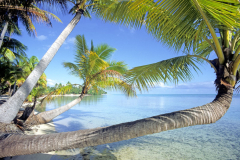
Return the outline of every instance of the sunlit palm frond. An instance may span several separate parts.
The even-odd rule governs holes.
[[[118,72],[122,74],[125,74],[123,73],[127,72],[128,69],[127,64],[126,64],[122,61],[117,61],[119,62],[115,61],[112,61],[108,62],[109,66],[105,69],[108,70],[113,70]]]
[[[94,86],[95,85],[101,88],[102,89],[108,89],[113,90],[120,91],[127,95],[128,96],[136,96],[136,92],[134,87],[131,85],[130,85],[123,80],[116,77],[108,77],[103,81],[95,81],[95,82]]]
[[[70,75],[71,74],[78,77],[79,76],[81,76],[81,74],[80,70],[77,65],[74,64],[70,62],[64,62],[63,64],[65,68],[66,68],[70,71]]]
[[[108,67],[109,65],[108,63],[101,58],[99,56],[96,52],[89,51],[89,74],[93,74]]]
[[[119,78],[117,79],[123,79],[123,75],[117,71],[113,70],[101,70],[103,71],[99,71],[98,73],[91,75],[91,76],[90,80],[97,81],[105,81],[106,79],[106,82],[109,77]]]
[[[39,79],[37,83],[37,85],[41,86],[42,88],[46,88],[47,86],[47,79],[45,78],[47,78],[45,73],[43,73]]]
[[[121,88],[121,90],[126,92],[126,94],[131,95],[135,95],[134,90],[131,86],[127,84],[124,80],[123,74],[127,71],[127,66],[124,62],[106,61],[104,60],[109,60],[110,57],[115,50],[116,49],[112,48],[105,44],[104,45],[100,45],[95,48],[91,40],[91,50],[88,50],[84,36],[78,35],[76,38],[76,44],[77,52],[75,58],[75,64],[68,62],[64,63],[64,67],[70,69],[72,73],[79,76],[84,82],[83,93],[87,93],[90,89],[94,89],[97,92],[99,88],[104,88],[108,87],[113,88]]]
[[[1,53],[1,57],[2,56],[6,59],[10,61],[12,61],[16,58],[14,53],[9,49],[8,48],[4,48],[2,47],[3,52]]]
[[[2,20],[3,23],[3,21],[10,22],[8,23],[12,26],[14,26],[16,23],[18,27],[18,21],[21,21],[23,25],[24,25],[27,32],[34,35],[36,34],[36,30],[34,25],[33,25],[32,21],[40,23],[43,23],[51,26],[52,24],[50,20],[51,19],[61,22],[61,20],[55,15],[49,12],[42,9],[39,9],[36,5],[37,3],[28,1],[28,4],[24,3],[24,1],[19,1],[16,3],[12,2],[14,1],[8,1],[10,2],[0,3],[0,12],[1,16],[0,21]],[[16,18],[10,18],[7,16],[3,16],[5,15],[1,13],[7,13],[11,14],[11,15]],[[4,14],[7,15],[9,14]]]
[[[153,35],[157,39],[178,51],[183,47],[186,47],[188,49],[195,48],[207,35],[208,29],[200,11],[197,8],[194,2],[197,0],[161,0],[157,1],[145,0],[136,0],[134,1],[111,1],[107,2],[103,1],[99,1],[94,10],[99,17],[103,17],[104,20],[108,21],[112,21],[118,23],[127,25],[133,27],[139,27],[145,24],[147,31]],[[240,24],[240,20],[238,17],[239,13],[238,9],[239,5],[239,2],[234,0],[209,0],[198,0],[197,2],[200,6],[213,26],[214,27],[218,27],[221,25],[230,28],[234,27],[239,28]]]
[[[0,54],[5,55],[6,53],[6,56],[11,56],[11,58],[9,57],[11,60],[16,59],[14,58],[21,59],[25,56],[26,56],[26,55],[25,51],[27,50],[27,46],[26,46],[19,41],[13,38],[10,38],[6,36],[5,35],[2,46],[0,49]]]
[[[213,50],[213,49],[209,43],[207,41],[203,41],[203,42],[199,44],[195,52],[193,53],[196,55],[203,57],[208,58],[210,54]]]
[[[76,58],[76,62],[79,62],[82,56],[85,56],[86,52],[89,50],[85,39],[84,35],[80,36],[82,35],[77,35],[76,38],[75,42],[76,52],[77,53]]]
[[[114,51],[115,53],[116,49],[114,48],[113,48],[106,44],[102,44],[98,46],[97,46],[94,51],[96,52],[96,53],[99,57],[100,58],[104,60],[108,60],[112,55]]]
[[[157,85],[157,83],[161,81],[165,83],[168,82],[174,82],[176,85],[180,80],[184,82],[191,80],[193,77],[192,71],[199,72],[200,70],[197,66],[197,64],[202,62],[198,61],[193,57],[186,55],[187,56],[182,56],[173,58],[155,63],[134,68],[130,70],[125,75],[128,80],[129,83],[137,87],[140,91],[144,90],[148,90],[148,87],[153,87]]]

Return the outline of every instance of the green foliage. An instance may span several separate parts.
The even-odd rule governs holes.
[[[124,1],[113,1],[101,0],[95,5],[93,9],[100,18],[102,17],[104,20],[126,25],[138,28],[144,25],[149,33],[150,33],[158,40],[173,48],[177,51],[184,47],[188,50],[192,48],[197,48],[198,44],[202,42],[206,36],[210,36],[209,31],[203,18],[196,6],[194,2],[196,0],[164,0],[158,1],[146,0]],[[200,5],[207,16],[213,27],[217,29],[224,26],[231,29],[240,27],[239,10],[239,2],[235,0],[198,0],[199,5]]]
[[[13,38],[12,38],[5,36],[3,40],[3,43],[0,49],[0,59],[4,60],[13,61],[15,60],[15,58],[19,60],[20,59],[21,59],[26,56],[26,55],[25,51],[27,50],[27,46],[26,46],[19,41]]]
[[[38,1],[37,4],[34,0],[26,1],[16,0],[12,1],[6,0],[4,0],[0,2],[0,23],[2,24],[6,24],[4,23],[8,22],[10,26],[8,29],[9,34],[13,33],[19,33],[19,23],[20,21],[25,28],[28,33],[31,34],[35,35],[36,33],[35,27],[32,22],[44,23],[51,26],[52,25],[50,19],[54,19],[58,21],[61,21],[58,17],[51,13],[42,9],[41,9],[37,7],[43,5],[43,2],[50,4],[52,8],[56,3],[61,4],[62,7],[66,8],[66,1],[64,0],[60,0],[64,3],[60,3],[60,1]]]
[[[155,63],[147,65],[136,67],[130,70],[126,73],[126,77],[127,77],[129,83],[135,86],[141,91],[143,89],[148,91],[148,87],[152,87],[157,86],[159,81],[163,81],[164,83],[168,82],[172,82],[176,84],[180,81],[180,80],[184,82],[189,81],[193,78],[192,70],[196,71],[196,72],[201,70],[195,65],[202,62],[198,60],[194,57],[189,56],[191,55],[185,55],[187,56],[182,56],[173,58]]]
[[[78,77],[84,81],[83,86],[83,93],[88,93],[92,89],[91,93],[97,94],[99,92],[103,89],[107,88],[118,89],[124,92],[128,95],[135,95],[134,88],[129,85],[125,85],[123,74],[127,71],[127,65],[123,62],[108,61],[115,49],[110,47],[106,44],[100,45],[95,48],[92,41],[90,49],[88,47],[84,36],[78,35],[76,38],[75,44],[76,48],[75,63],[67,62],[63,63],[64,67],[70,70],[70,74],[74,75]]]

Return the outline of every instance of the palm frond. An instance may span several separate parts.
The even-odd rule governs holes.
[[[70,62],[65,62],[64,61],[63,66],[66,68],[70,71],[70,75],[71,74],[78,77],[79,76],[81,75],[80,70],[77,65],[74,64]]]
[[[3,54],[4,54],[4,50],[7,49],[11,50],[14,53],[12,54],[16,53],[15,57],[20,58],[20,56],[26,56],[26,55],[25,51],[27,50],[27,46],[26,46],[16,39],[8,37],[9,36],[5,36],[3,42],[2,46],[0,50],[0,53]]]
[[[147,65],[136,67],[128,71],[125,76],[128,80],[127,81],[128,83],[137,87],[140,91],[144,90],[148,90],[148,87],[153,87],[157,85],[157,83],[161,81],[165,83],[168,82],[172,82],[176,84],[180,81],[180,80],[184,82],[189,81],[193,78],[192,70],[198,73],[200,70],[197,66],[198,63],[201,63],[201,61],[198,61],[193,57],[186,55],[187,56],[182,56],[173,58],[155,63]]]
[[[89,73],[93,74],[99,71],[100,70],[104,69],[109,66],[108,63],[101,58],[99,56],[96,52],[91,52],[90,50],[89,55]]]
[[[209,44],[207,41],[202,41],[204,42],[201,42],[198,46],[196,50],[196,52],[194,52],[194,54],[202,57],[208,58],[210,54],[213,50],[213,49]]]
[[[147,0],[121,1],[103,1],[97,1],[94,9],[93,10],[99,17],[103,17],[104,20],[127,25],[133,27],[139,28],[144,24],[148,32],[152,34],[155,38],[178,51],[185,46],[188,49],[195,48],[203,40],[206,35],[208,31],[206,24],[198,10],[192,0],[161,0],[157,1]],[[209,21],[212,22],[213,27],[218,27],[223,25],[228,28],[233,28],[231,27],[239,28],[240,24],[240,19],[238,18],[239,12],[238,10],[239,6],[239,2],[235,0],[197,0],[201,7],[208,17]]]
[[[114,62],[116,61],[109,62],[105,61],[105,59],[109,59],[115,49],[110,47],[105,44],[99,46],[95,48],[91,40],[91,50],[88,50],[84,36],[77,35],[76,38],[76,44],[77,52],[75,58],[75,64],[68,62],[64,62],[64,67],[68,68],[72,74],[79,76],[79,78],[83,79],[84,83],[84,88],[83,93],[85,93],[92,88],[96,90],[100,87],[100,88],[104,88],[108,87],[113,88],[119,87],[129,95],[135,95],[134,90],[131,86],[124,81],[123,73],[125,73],[127,69],[127,65],[123,62]]]
[[[125,81],[115,77],[106,77],[108,78],[103,81],[94,81],[96,82],[92,84],[99,87],[102,89],[114,90],[123,92],[125,95],[126,93],[126,95],[131,97],[136,96],[136,92],[134,87],[131,85],[125,82]]]
[[[89,50],[85,39],[84,35],[80,36],[82,35],[77,35],[76,38],[75,42],[76,52],[77,53],[76,58],[77,63],[83,55],[84,57],[85,55],[85,53]]]
[[[9,49],[5,48],[3,48],[1,49],[5,51],[2,53],[1,54],[3,57],[10,61],[12,61],[16,58],[14,53]],[[0,55],[0,57],[1,57],[1,56]]]
[[[116,49],[111,47],[106,44],[102,44],[98,46],[97,46],[94,51],[95,51],[98,56],[102,59],[106,61],[107,60],[111,57],[114,51],[116,51]]]
[[[122,61],[110,61],[108,63],[109,65],[110,66],[105,69],[107,70],[113,70],[118,72],[122,74],[126,73],[128,69],[127,64],[126,64]]]

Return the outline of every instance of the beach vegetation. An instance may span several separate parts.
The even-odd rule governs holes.
[[[135,96],[136,94],[134,88],[126,83],[123,75],[127,72],[127,65],[123,62],[109,61],[115,49],[106,44],[99,45],[95,47],[92,40],[90,49],[87,45],[84,35],[77,35],[75,42],[76,51],[74,63],[70,62],[63,62],[64,67],[68,69],[72,75],[77,76],[80,80],[84,80],[82,84],[69,84],[65,86],[59,84],[57,89],[49,93],[43,100],[50,100],[56,96],[53,95],[61,95],[65,94],[70,91],[74,87],[81,88],[81,92],[77,93],[81,95],[71,102],[65,105],[53,110],[43,112],[33,116],[26,121],[25,126],[40,124],[43,124],[49,122],[56,117],[64,112],[68,110],[80,102],[89,91],[92,93],[98,94],[102,89],[111,89],[120,90],[128,96]]]
[[[177,57],[152,64],[136,67],[132,69],[123,76],[129,77],[127,82],[136,87],[141,91],[154,86],[160,81],[177,83],[180,81],[188,81],[192,79],[192,72],[199,71],[198,65],[205,62],[211,65],[216,75],[215,85],[216,85],[217,94],[214,100],[207,104],[189,109],[167,113],[134,121],[98,128],[70,132],[49,134],[38,136],[23,135],[11,133],[12,130],[17,130],[16,125],[10,123],[16,115],[22,103],[20,99],[25,99],[35,85],[45,69],[47,65],[51,60],[48,55],[40,61],[39,68],[32,72],[32,76],[23,88],[28,88],[28,90],[19,90],[19,94],[15,94],[15,99],[10,99],[4,107],[0,106],[1,128],[4,132],[1,136],[1,141],[0,145],[1,151],[0,156],[2,157],[29,154],[59,150],[91,146],[115,142],[169,130],[191,126],[214,123],[220,119],[226,113],[230,106],[232,99],[233,91],[239,81],[240,46],[239,35],[239,1],[233,0],[213,0],[209,1],[203,0],[164,0],[160,1],[140,0],[134,1],[111,1],[100,7],[95,10],[98,15],[106,20],[135,27],[140,27],[144,26],[149,33],[164,44],[178,51],[184,51],[182,56]],[[99,79],[106,79],[105,74],[115,75],[111,77],[114,78],[120,76],[114,72],[104,71],[99,73],[95,72],[90,76],[89,71],[95,71],[99,67],[94,67],[95,64],[101,64],[105,68],[109,67],[105,61],[99,60],[95,50],[90,49],[86,50],[84,44],[80,50],[84,51],[79,56],[79,65],[88,67],[81,70],[77,70],[78,66],[67,63],[66,67],[72,70],[72,74],[77,75],[84,80],[82,94],[86,94],[89,88],[97,85],[104,86],[107,84],[111,84],[112,80],[107,83],[101,83],[91,78],[100,76]],[[85,1],[81,1],[71,10],[76,12],[76,16],[72,21],[72,30],[85,10]],[[52,46],[56,50],[61,46],[54,43]],[[211,53],[215,54],[216,59],[209,59]],[[68,36],[63,30],[64,37],[62,41]],[[50,59],[46,64],[42,65],[46,59]],[[70,104],[78,103],[80,98]],[[8,113],[8,119],[2,115]],[[103,1],[96,1],[102,4]],[[93,62],[89,61],[93,57]]]

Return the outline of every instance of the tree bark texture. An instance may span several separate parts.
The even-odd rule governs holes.
[[[78,12],[68,25],[59,36],[46,53],[35,68],[34,69],[23,84],[11,98],[5,103],[0,107],[0,122],[9,124],[14,119],[18,112],[22,104],[36,84],[38,80],[45,70],[48,65],[51,61],[60,47],[79,21],[81,17],[82,13],[83,12]]]
[[[84,96],[84,94],[81,94],[78,98],[67,104],[56,109],[55,109],[48,111],[43,112],[28,118],[26,122],[25,121],[26,125],[33,125],[44,124],[49,122],[59,115],[63,113],[68,110],[74,106],[82,100]]]
[[[232,100],[233,88],[227,89],[221,85],[218,94],[212,102],[205,105],[193,108],[160,115],[135,121],[131,122],[124,123],[111,126],[85,130],[81,130],[70,132],[56,133],[44,135],[28,135],[6,134],[2,134],[2,139],[0,136],[0,157],[14,156],[19,155],[32,154],[59,150],[63,150],[73,148],[81,148],[89,146],[94,146],[109,143],[125,140],[159,132],[180,128],[197,125],[208,124],[213,123],[220,119],[227,111],[230,106]]]
[[[0,48],[1,48],[3,41],[5,35],[8,27],[8,23],[7,21],[4,25],[4,27],[1,34],[0,41]]]

